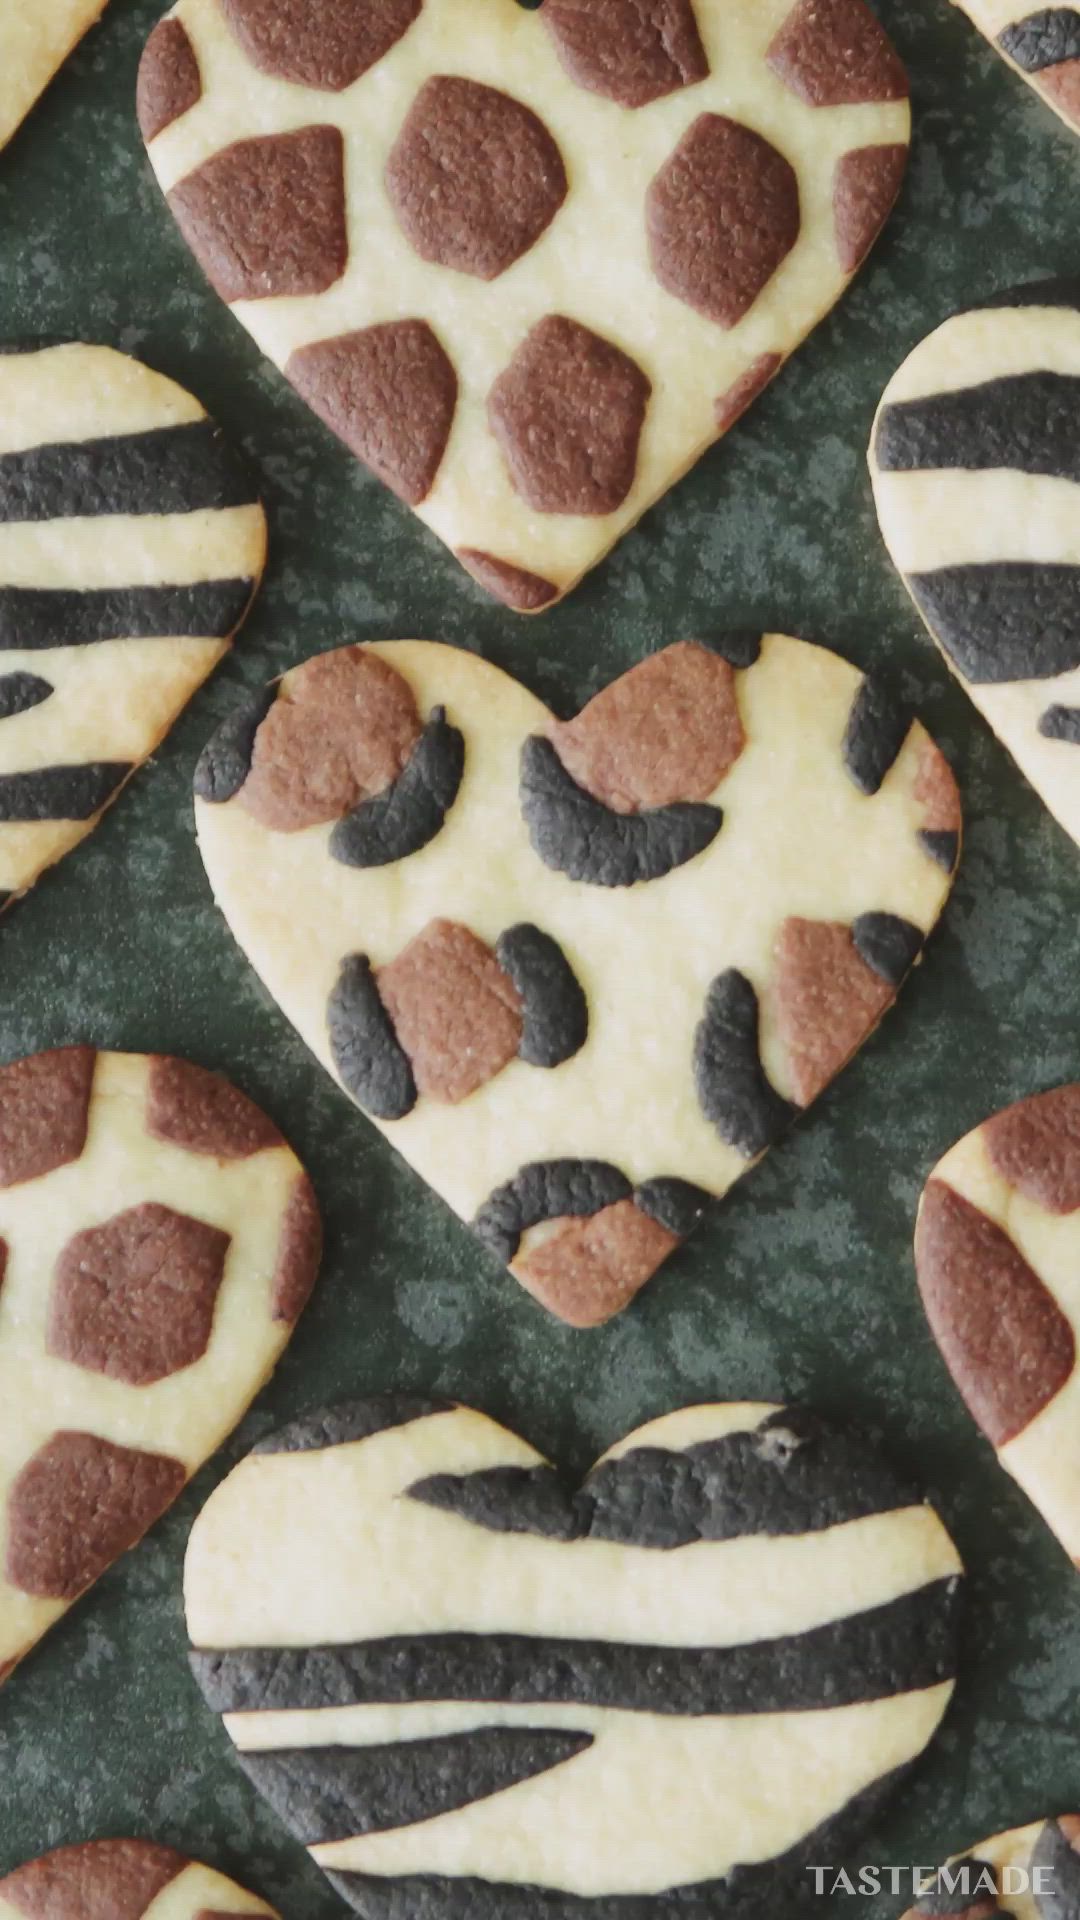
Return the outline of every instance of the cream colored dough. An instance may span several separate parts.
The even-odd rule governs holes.
[[[0,0],[0,147],[5,145],[71,51],[104,11],[107,0]]]

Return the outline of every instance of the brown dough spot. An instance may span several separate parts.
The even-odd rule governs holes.
[[[601,1325],[623,1309],[680,1243],[679,1238],[639,1210],[629,1198],[607,1207],[592,1216],[555,1221],[532,1248],[513,1261],[511,1271],[541,1304],[572,1326],[584,1329]]]
[[[923,809],[923,829],[929,832],[959,832],[962,824],[961,805],[958,787],[950,765],[936,744],[928,738],[923,744],[913,793],[916,801]]]
[[[197,58],[187,33],[178,18],[168,18],[159,22],[146,44],[138,71],[136,98],[136,114],[143,139],[148,145],[162,132],[197,104],[202,94],[201,76]]]
[[[333,92],[345,90],[387,54],[419,16],[423,0],[323,0],[238,0],[219,0],[224,18],[249,60],[261,72],[300,85]]]
[[[770,996],[787,1063],[793,1099],[802,1107],[808,1106],[854,1054],[896,996],[893,988],[862,960],[846,924],[791,917],[782,924],[774,950],[776,970]]]
[[[639,441],[652,385],[635,361],[612,343],[565,316],[552,315],[535,324],[491,389],[487,415],[517,491],[535,511],[558,514],[603,515],[617,511],[632,489],[636,475]]]
[[[388,322],[315,343],[293,352],[285,368],[286,376],[314,412],[399,498],[414,507],[431,491],[446,449],[457,404],[458,384],[454,368],[431,327],[421,320]]]
[[[1067,1215],[1080,1209],[1080,1084],[1073,1083],[1020,1101],[985,1122],[982,1132],[989,1160],[999,1174],[1028,1199],[1053,1215]]]
[[[639,108],[708,76],[709,68],[691,0],[544,0],[539,19],[552,35],[561,64],[577,84],[631,109]]]
[[[816,108],[907,99],[909,92],[907,73],[886,32],[864,0],[799,0],[767,51],[767,63],[791,92]]]
[[[1036,84],[1048,100],[1075,125],[1080,127],[1080,60],[1063,61],[1056,66],[1046,69],[1038,75]]]
[[[159,1893],[187,1867],[189,1861],[170,1848],[139,1840],[124,1839],[92,1842],[59,1848],[30,1862],[0,1880],[0,1900],[6,1901],[32,1920],[139,1920]]]
[[[321,1219],[314,1189],[307,1173],[299,1173],[295,1179],[283,1219],[273,1284],[271,1306],[273,1320],[291,1325],[298,1319],[311,1294],[321,1261],[323,1240]]]
[[[79,1158],[84,1150],[96,1055],[96,1049],[83,1046],[48,1051],[0,1068],[0,1189],[43,1176]]]
[[[49,1355],[134,1386],[148,1386],[194,1364],[207,1350],[231,1236],[208,1224],[157,1203],[143,1203],[71,1238],[58,1258],[50,1301],[46,1344]]]
[[[559,150],[543,122],[528,107],[497,89],[460,77],[437,76],[424,83],[386,163],[385,184],[401,228],[416,253],[426,261],[489,281],[501,274],[536,243],[562,205],[569,185]]]
[[[121,1554],[132,1547],[180,1493],[188,1477],[183,1463],[175,1457],[119,1446],[90,1433],[66,1430],[56,1432],[17,1475],[9,1496],[6,1577],[15,1587],[36,1597],[73,1601]]]
[[[308,126],[290,133],[240,140],[220,151],[186,176],[169,193],[168,200],[180,230],[214,289],[224,301],[319,294],[334,284],[344,273],[348,258],[343,137],[335,126]]]
[[[916,1230],[916,1261],[922,1300],[935,1338],[970,1413],[997,1449],[1022,1432],[1069,1380],[1076,1360],[1073,1330],[1045,1285],[1007,1234],[997,1224],[943,1181],[932,1177],[926,1188]]]
[[[718,434],[723,434],[731,428],[766,388],[783,364],[783,355],[773,352],[760,355],[714,404],[715,420]]]
[[[514,610],[525,613],[538,612],[558,598],[562,589],[540,576],[519,568],[484,551],[471,548],[464,548],[457,551],[458,560],[485,590]]]
[[[726,329],[734,327],[753,305],[799,238],[801,219],[797,176],[786,158],[762,136],[725,116],[704,113],[695,121],[649,186],[646,203],[648,240],[653,270],[663,289]]]
[[[318,655],[289,674],[256,737],[250,773],[241,791],[242,803],[253,816],[273,831],[290,832],[338,820],[360,801],[388,788],[405,767],[422,730],[413,692],[406,679],[378,655],[358,645]]]
[[[879,234],[899,194],[908,162],[908,149],[905,144],[871,146],[850,151],[838,162],[834,180],[833,203],[837,253],[843,270],[852,274],[861,265]]]
[[[572,722],[551,724],[548,731],[563,763],[577,784],[616,812],[627,814],[680,802],[700,802],[709,798],[738,758],[745,744],[733,667],[710,649],[692,642],[679,642],[644,660],[596,695]]]
[[[272,1121],[249,1099],[222,1076],[188,1062],[168,1056],[154,1056],[151,1061],[147,1090],[146,1125],[149,1135],[190,1151],[224,1160],[245,1159],[265,1149],[283,1146],[283,1137]]]
[[[494,1077],[517,1055],[523,1028],[520,996],[489,948],[462,924],[433,919],[394,960],[376,974],[378,989],[399,1041],[409,1059],[420,1095],[456,1105]]]

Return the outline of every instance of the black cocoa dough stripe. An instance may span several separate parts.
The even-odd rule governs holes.
[[[996,684],[1053,677],[1080,666],[1080,566],[1005,561],[980,565],[962,565],[907,576],[913,596],[959,674],[972,684]]]
[[[1038,723],[1038,732],[1042,737],[1080,746],[1080,708],[1055,704],[1045,710]]]
[[[523,1030],[518,1056],[529,1064],[550,1070],[576,1055],[587,1039],[589,1022],[587,999],[562,949],[554,939],[532,924],[522,923],[505,931],[496,944],[495,955],[517,990],[522,1002]]]
[[[196,797],[211,804],[223,804],[234,798],[244,784],[250,772],[256,737],[259,728],[276,700],[279,683],[275,682],[252,696],[220,726],[204,750],[197,764],[193,784]]]
[[[851,929],[853,943],[865,963],[891,986],[898,987],[914,964],[925,942],[925,935],[916,925],[898,916],[882,912],[869,912],[856,918]]]
[[[809,1711],[864,1703],[936,1686],[954,1676],[957,1580],[945,1578],[894,1601],[798,1634],[716,1648],[657,1646],[508,1634],[403,1636],[350,1645],[192,1653],[192,1671],[210,1707],[226,1713],[455,1700],[507,1704],[581,1705],[691,1717]]]
[[[458,1734],[363,1747],[341,1746],[238,1752],[240,1764],[258,1790],[299,1841],[311,1846],[409,1826],[465,1807],[560,1766],[594,1744],[589,1732],[493,1727]]]
[[[0,675],[0,720],[10,718],[34,708],[50,698],[55,690],[51,683],[41,677],[25,671],[18,671]]]
[[[1044,1825],[1033,1850],[1031,1860],[1032,1876],[1042,1868],[1044,1883],[1049,1889],[1036,1896],[1036,1906],[1042,1920],[1075,1920],[1080,1911],[1080,1858],[1069,1843],[1057,1820],[1047,1820]]]
[[[697,643],[727,661],[735,670],[746,670],[756,664],[760,657],[763,637],[760,632],[747,629],[727,631],[698,638]]]
[[[234,578],[187,585],[77,590],[0,587],[0,649],[41,650],[79,646],[107,640],[185,637],[226,637],[238,627],[251,600],[255,584],[252,578]]]
[[[343,1404],[305,1417],[265,1437],[251,1450],[258,1455],[317,1451],[361,1441],[435,1415],[453,1411],[455,1403],[433,1396],[394,1394]]]
[[[569,1158],[530,1164],[490,1195],[471,1223],[473,1232],[499,1258],[507,1264],[514,1256],[525,1230],[550,1219],[589,1216],[632,1196],[631,1182],[610,1163]]]
[[[744,975],[732,968],[718,977],[709,988],[704,1014],[694,1036],[693,1071],[698,1100],[702,1111],[724,1141],[749,1161],[777,1142],[800,1110],[776,1091],[767,1078],[759,1053],[759,1010],[756,992]]]
[[[855,785],[868,797],[878,792],[901,750],[910,730],[914,717],[912,710],[894,696],[890,689],[876,676],[867,674],[862,680],[851,706],[842,747],[843,764]]]
[[[694,1184],[675,1177],[661,1176],[644,1182],[634,1189],[633,1199],[638,1209],[670,1232],[684,1239],[696,1228],[714,1196]]]
[[[707,804],[679,803],[634,814],[618,813],[590,795],[571,778],[550,741],[539,735],[528,738],[521,751],[520,804],[533,848],[544,864],[578,882],[605,887],[626,887],[660,878],[699,855],[715,838],[723,823],[722,810]]]
[[[389,1015],[381,999],[369,960],[362,954],[345,957],[328,1003],[327,1020],[331,1056],[343,1085],[358,1105],[376,1118],[389,1121],[401,1119],[411,1112],[417,1101],[417,1088],[410,1061],[398,1040]]]
[[[989,311],[999,309],[1038,307],[1075,309],[1080,310],[1080,279],[1073,276],[1063,276],[1030,283],[1006,290],[979,302],[967,311]]]
[[[397,862],[420,850],[436,837],[456,799],[464,772],[465,746],[463,734],[447,721],[445,708],[435,708],[401,775],[382,793],[362,802],[334,826],[329,845],[330,856],[344,864],[359,868],[379,867]]]
[[[134,770],[131,762],[91,762],[72,766],[61,765],[0,776],[0,822],[86,821],[97,814]]]
[[[960,838],[958,832],[951,830],[920,829],[917,836],[919,842],[927,853],[946,873],[951,873],[956,866],[960,847]]]
[[[1017,376],[1004,377],[967,388],[888,406],[881,417],[876,440],[876,461],[881,471],[978,470],[1003,469],[1080,482],[1080,378],[1043,370]]]
[[[256,504],[259,496],[250,476],[213,422],[204,420],[137,433],[69,443],[50,443],[0,456],[0,523],[42,522],[61,518],[112,515],[167,515]]]
[[[921,1894],[914,1904],[914,1913],[932,1920],[962,1920],[977,1903],[983,1903],[992,1895],[996,1897],[997,1880],[993,1867],[974,1856],[969,1856],[955,1862],[938,1877],[936,1884]]]
[[[1080,59],[1080,12],[1071,7],[1057,6],[1039,10],[1005,29],[998,37],[999,46],[1025,73],[1035,75],[1065,62]]]

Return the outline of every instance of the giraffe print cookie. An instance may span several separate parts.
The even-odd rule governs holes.
[[[956,0],[959,5],[1010,66],[1022,75],[1073,131],[1080,131],[1080,10],[1069,5],[1056,4],[1032,10],[1021,0]]]
[[[900,189],[911,131],[904,66],[865,0],[552,0],[533,12],[510,0],[383,0],[357,8],[351,0],[181,0],[148,42],[139,80],[139,114],[153,167],[182,233],[213,285],[316,414],[441,538],[482,586],[517,611],[535,613],[562,597],[744,411],[843,292],[876,238]]]
[[[5,145],[71,52],[103,12],[108,0],[33,0],[32,5],[15,2],[0,7],[0,149]]]
[[[4,1678],[42,1635],[118,1556],[137,1542],[236,1424],[271,1372],[314,1285],[320,1250],[320,1220],[310,1181],[272,1122],[228,1081],[180,1060],[71,1047],[0,1066],[0,1678]]]
[[[442,644],[396,641],[342,649],[308,660],[229,721],[207,748],[195,780],[198,840],[215,896],[240,945],[313,1052],[405,1157],[545,1306],[575,1326],[597,1325],[625,1306],[696,1222],[710,1195],[722,1195],[816,1097],[880,1022],[946,902],[959,850],[960,806],[951,771],[927,734],[883,687],[825,649],[785,637],[742,634],[669,646],[606,687],[572,720],[560,721],[518,682],[471,654]]]
[[[996,1915],[1014,1915],[1019,1920],[1069,1920],[1080,1911],[1080,1817],[1067,1814],[1006,1832],[949,1861],[902,1920],[994,1920]]]
[[[145,1840],[117,1839],[88,1842],[57,1848],[0,1877],[0,1920],[231,1920],[231,1916],[260,1916],[264,1920],[278,1920],[272,1908],[224,1875],[169,1848]]]

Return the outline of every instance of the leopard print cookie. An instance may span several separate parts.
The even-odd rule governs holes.
[[[140,1839],[112,1839],[67,1845],[46,1853],[0,1877],[0,1920],[232,1920],[232,1916],[261,1916],[265,1920],[278,1920],[271,1908],[222,1874],[163,1845]]]
[[[1070,5],[1057,4],[1031,9],[1024,0],[956,0],[960,6],[1013,70],[1021,74],[1071,129],[1080,132],[1080,10]]]

